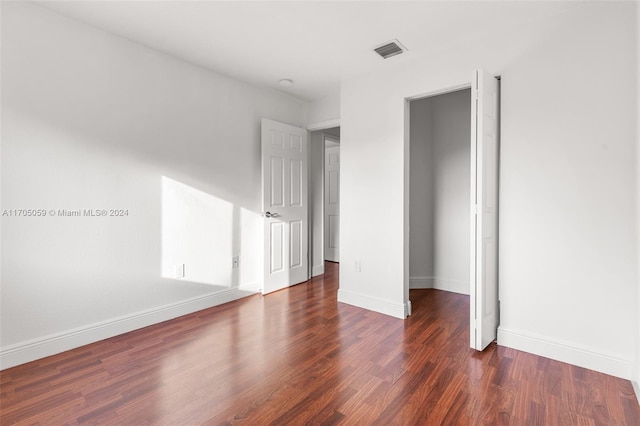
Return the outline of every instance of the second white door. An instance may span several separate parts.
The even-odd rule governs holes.
[[[324,242],[325,260],[339,262],[339,231],[340,227],[339,204],[340,199],[339,194],[340,168],[340,146],[325,146],[325,160],[324,211]]]

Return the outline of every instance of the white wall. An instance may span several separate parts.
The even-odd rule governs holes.
[[[339,124],[340,118],[340,91],[336,91],[327,94],[326,96],[322,98],[309,103],[308,108],[308,116],[307,121],[311,129],[311,130],[322,129],[329,127],[333,127]]]
[[[262,91],[84,25],[28,3],[2,3],[2,209],[128,209],[128,217],[2,217],[2,259],[1,340],[3,368],[249,294],[259,286],[261,278],[262,238],[260,167],[260,117],[305,126],[306,103],[275,92]],[[185,278],[175,279],[175,263],[185,263]],[[240,268],[232,270],[231,255],[240,255]]]
[[[410,288],[433,288],[465,294],[469,294],[469,216],[470,100],[470,89],[411,101],[410,159],[411,182],[410,205]]]
[[[409,254],[410,288],[433,288],[434,264],[434,227],[435,223],[434,212],[434,180],[432,130],[432,102],[429,98],[411,102],[410,107],[410,246]]]
[[[310,132],[310,162],[309,166],[310,176],[310,189],[309,198],[310,202],[311,254],[312,276],[316,276],[324,273],[324,229],[323,225],[324,187],[324,132],[321,130]]]
[[[324,133],[329,136],[333,136],[335,140],[336,139],[339,139],[340,135],[340,127],[333,127],[324,130]]]
[[[405,125],[406,98],[469,84],[472,71],[480,66],[502,76],[502,113],[500,223],[500,292],[502,305],[499,343],[619,376],[631,377],[637,322],[637,272],[635,222],[636,184],[636,29],[634,4],[608,1],[604,3],[567,3],[566,13],[547,16],[543,22],[531,22],[508,34],[482,33],[436,56],[414,59],[409,66],[396,67],[344,82],[341,103],[342,205],[341,266],[339,300],[403,318],[408,286],[405,227],[408,205],[403,189],[409,160],[406,154]],[[384,216],[369,214],[383,208]]]

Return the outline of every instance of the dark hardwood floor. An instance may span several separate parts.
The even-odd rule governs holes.
[[[256,295],[0,372],[0,424],[17,424],[196,425],[263,424],[286,425],[321,424],[390,425],[490,424],[537,425],[640,425],[640,410],[629,381],[495,345],[480,354],[468,348],[469,297],[435,290],[411,291],[414,314],[404,321],[336,302],[338,264],[327,263],[327,274],[305,283],[264,297]]]

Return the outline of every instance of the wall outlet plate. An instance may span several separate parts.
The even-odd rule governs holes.
[[[238,268],[239,266],[239,256],[233,256],[232,261],[232,267],[234,268]]]
[[[175,265],[175,278],[184,278],[185,276],[185,264],[179,264]]]

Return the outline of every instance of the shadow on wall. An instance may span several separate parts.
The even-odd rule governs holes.
[[[196,283],[228,287],[237,287],[242,281],[243,266],[254,264],[251,253],[258,247],[246,247],[246,259],[240,259],[239,254],[246,245],[255,245],[255,241],[243,241],[242,234],[255,235],[255,223],[261,223],[261,215],[243,208],[239,208],[227,201],[162,175],[161,182],[161,246],[161,278],[183,280]]]

